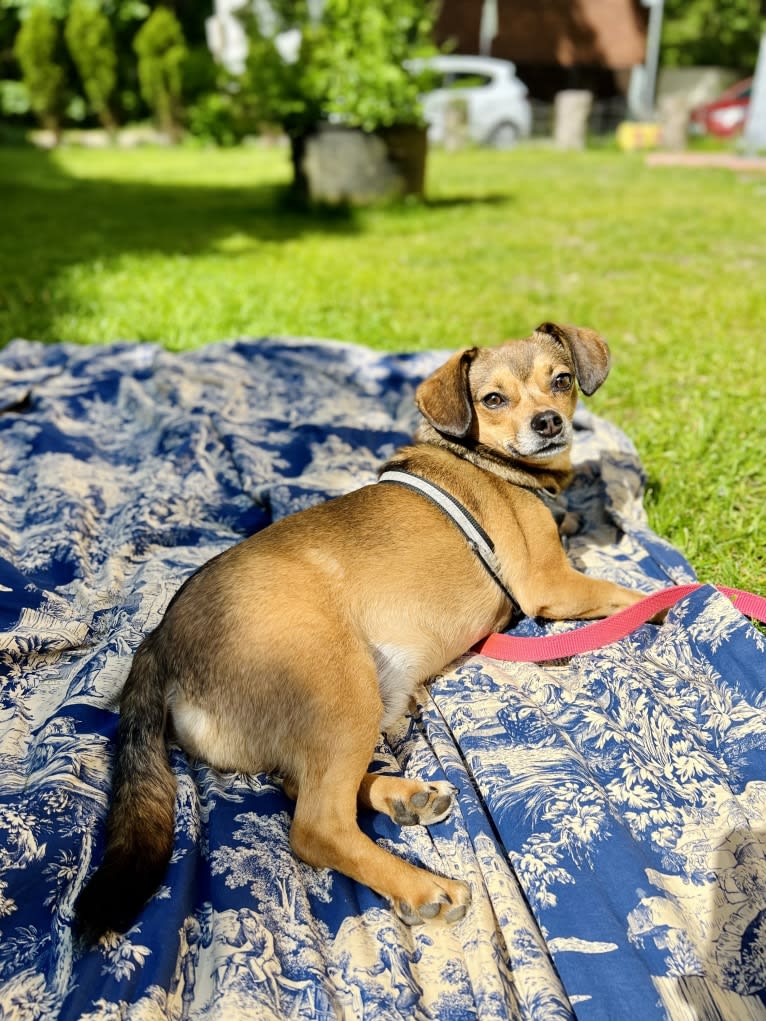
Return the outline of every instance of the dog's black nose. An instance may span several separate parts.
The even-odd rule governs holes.
[[[551,438],[557,436],[562,431],[563,425],[563,420],[560,414],[553,410],[546,410],[535,415],[531,421],[531,428],[537,433],[542,436]]]

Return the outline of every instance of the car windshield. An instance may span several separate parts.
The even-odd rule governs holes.
[[[468,72],[452,72],[445,75],[444,83],[443,87],[452,89],[463,88],[477,88],[484,87],[491,84],[492,80],[491,76],[483,74]]]

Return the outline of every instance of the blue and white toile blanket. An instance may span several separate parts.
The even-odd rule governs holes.
[[[414,385],[444,358],[437,354],[383,356],[358,347],[308,340],[263,339],[216,345],[178,356],[148,344],[86,348],[14,342],[0,358],[0,1019],[282,1019],[286,1018],[463,1019],[749,1019],[766,1017],[766,640],[713,588],[703,588],[675,607],[663,628],[647,625],[623,641],[560,666],[508,665],[468,653],[432,683],[417,714],[379,744],[374,767],[451,781],[459,790],[457,809],[445,824],[399,829],[387,818],[363,812],[363,828],[395,853],[472,884],[474,906],[453,929],[403,927],[377,895],[332,872],[314,870],[293,858],[286,840],[292,805],[268,776],[223,775],[172,750],[178,786],[176,850],[164,885],[129,934],[87,949],[72,939],[72,903],[102,851],[118,695],[134,651],[184,578],[210,557],[277,517],[372,481],[377,467],[414,430]],[[642,507],[642,472],[633,446],[618,430],[581,409],[574,452],[579,476],[568,497],[587,525],[569,544],[577,566],[647,591],[695,579],[684,558],[649,531]]]

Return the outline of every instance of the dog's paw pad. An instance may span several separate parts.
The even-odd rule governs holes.
[[[436,917],[442,909],[442,902],[433,902],[424,905],[419,909],[419,913],[422,918],[430,920]]]
[[[464,918],[468,909],[469,904],[458,904],[447,910],[444,915],[444,920],[449,924],[454,924]]]
[[[409,809],[401,799],[394,799],[391,803],[393,820],[400,826],[415,825],[421,822],[420,816],[415,812]]]
[[[395,908],[396,913],[402,922],[409,926],[414,926],[422,924],[424,920],[420,915],[410,904],[401,900],[396,903]]]
[[[471,895],[469,887],[461,882],[450,883],[452,896],[444,890],[440,890],[429,900],[417,907],[403,899],[393,902],[393,909],[402,922],[409,926],[421,925],[425,922],[436,922],[440,924],[452,925],[464,918],[471,903]]]
[[[401,799],[395,799],[390,802],[392,818],[400,825],[407,825],[420,824],[427,825],[443,821],[451,812],[454,802],[455,788],[449,783],[441,781],[425,785],[421,789],[410,795],[406,802]]]
[[[434,799],[431,807],[435,816],[443,818],[448,814],[452,807],[453,799],[451,794],[442,794],[435,798]]]

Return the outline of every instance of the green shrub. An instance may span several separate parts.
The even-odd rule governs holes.
[[[28,92],[30,106],[45,127],[59,134],[61,117],[66,105],[67,97],[66,73],[61,59],[60,46],[60,34],[58,24],[46,7],[32,7],[27,17],[22,23],[15,40],[14,53],[20,65],[23,80]]]
[[[671,67],[716,65],[740,70],[742,74],[750,73],[755,66],[766,5],[756,0],[666,0],[663,23],[661,60],[663,65]]]
[[[156,117],[159,127],[172,138],[177,138],[180,134],[183,82],[183,68],[188,52],[181,27],[176,17],[168,8],[158,6],[137,33],[133,45],[138,58],[138,75],[142,95]]]
[[[243,121],[241,106],[235,96],[222,91],[213,91],[200,96],[197,101],[187,108],[187,126],[189,133],[201,143],[226,147],[237,145],[248,132],[248,127]]]
[[[24,82],[9,79],[0,81],[0,114],[4,116],[23,116],[29,113],[31,108],[28,89]]]
[[[422,116],[419,95],[422,90],[420,76],[412,73],[405,66],[406,60],[436,52],[432,40],[436,6],[429,0],[326,0],[321,20],[310,42],[314,86],[318,89],[324,116],[370,131],[396,124],[422,124]]]
[[[90,105],[106,128],[112,132],[117,127],[110,106],[110,100],[117,82],[117,58],[112,30],[106,15],[89,0],[73,0],[65,28],[65,36],[68,49],[77,69]]]
[[[252,100],[255,116],[262,122],[281,125],[293,139],[313,130],[319,121],[331,119],[369,131],[394,124],[418,124],[423,121],[418,96],[422,89],[421,77],[406,70],[405,60],[437,52],[431,39],[437,7],[429,0],[325,0],[321,15],[313,19],[304,0],[270,0],[270,17],[251,15],[245,20],[250,43],[243,85]],[[300,33],[300,48],[295,61],[284,60],[279,48],[279,35],[296,28]]]
[[[216,91],[219,85],[220,71],[212,55],[206,45],[189,47],[187,56],[182,66],[182,97],[184,104],[194,103],[207,94]]]

